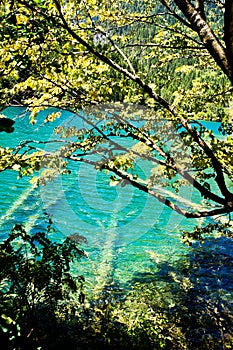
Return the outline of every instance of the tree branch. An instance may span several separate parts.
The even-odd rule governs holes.
[[[214,154],[213,152],[208,145],[200,136],[195,129],[193,129],[189,123],[188,124],[187,120],[182,118],[181,123],[190,134],[193,138],[196,143],[202,148],[205,153],[211,160],[214,169],[216,173],[216,177],[215,180],[222,194],[228,202],[233,200],[233,195],[227,188],[225,181],[224,175],[221,164]]]
[[[127,181],[136,188],[144,192],[149,194],[154,197],[160,202],[167,206],[171,209],[185,217],[190,218],[198,218],[212,216],[216,215],[229,213],[233,211],[233,204],[228,207],[217,208],[209,211],[200,211],[190,212],[180,207],[170,200],[166,198],[157,192],[148,188],[145,184],[141,183],[134,179],[132,175],[117,168],[111,166],[107,163],[102,163],[100,164],[90,160],[77,157],[73,155],[67,158],[74,161],[83,162],[87,164],[91,165],[95,167],[99,166],[103,169],[109,170],[121,178]]]
[[[169,10],[170,14],[172,14],[177,20],[178,18],[178,21],[182,23],[189,28],[191,28],[190,24],[186,21],[180,16],[176,13],[175,12],[167,2],[166,0],[160,0],[160,1],[163,5],[164,6]]]
[[[233,80],[233,4],[232,0],[225,0],[225,4],[224,21],[224,38],[226,47],[226,51],[228,60],[230,67],[232,82]]]
[[[204,0],[196,0],[196,8],[197,10],[205,21],[206,21],[205,9],[204,4]]]
[[[232,72],[227,58],[226,51],[213,32],[199,11],[192,5],[191,1],[185,0],[173,0],[177,5],[184,15],[189,21],[192,29],[197,32],[201,40],[208,51],[218,65],[227,76],[232,83],[233,81]],[[232,1],[228,0],[229,4]]]
[[[128,133],[132,138],[144,143],[153,150],[154,150],[167,161],[162,164],[164,166],[172,169],[179,174],[191,184],[200,192],[203,197],[210,199],[218,203],[223,205],[226,203],[225,199],[221,197],[210,191],[200,184],[195,178],[190,175],[188,171],[181,169],[176,163],[173,157],[162,150],[162,148],[155,144],[154,141],[139,129],[128,121],[124,121],[118,114],[114,114],[115,119],[128,125],[129,127],[127,130]],[[222,186],[226,182],[222,180],[221,174],[219,180]],[[134,129],[134,132],[130,131]]]

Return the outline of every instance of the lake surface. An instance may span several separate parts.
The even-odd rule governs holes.
[[[52,218],[57,233],[51,238],[57,241],[77,232],[87,238],[88,244],[84,247],[90,257],[77,264],[77,273],[85,276],[88,288],[93,289],[96,293],[108,288],[126,289],[133,281],[148,275],[164,262],[171,264],[175,264],[189,256],[193,248],[184,245],[180,239],[183,230],[191,230],[198,222],[194,220],[186,219],[170,210],[155,199],[128,185],[123,188],[119,186],[115,187],[109,186],[109,176],[95,170],[88,165],[74,163],[69,166],[72,174],[58,177],[55,181],[36,189],[30,182],[28,176],[17,180],[17,173],[8,171],[0,173],[0,239],[4,239],[15,223],[25,223],[28,230],[37,230],[42,224],[43,213],[47,212]],[[58,139],[53,134],[53,128],[64,123],[72,123],[73,119],[70,113],[65,113],[52,125],[43,123],[44,113],[39,116],[37,124],[33,126],[29,124],[27,115],[22,115],[22,108],[9,108],[3,113],[15,120],[15,130],[12,134],[0,133],[0,145],[12,147],[22,140],[47,140]],[[189,201],[196,195],[191,190],[186,189],[177,194]],[[148,172],[147,168],[143,164],[141,171]],[[232,282],[228,280],[228,291]],[[225,241],[221,244],[224,248]],[[52,146],[46,145],[47,149]]]

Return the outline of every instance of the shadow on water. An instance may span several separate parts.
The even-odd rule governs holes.
[[[135,275],[131,283],[143,293],[143,290],[150,289],[148,296],[148,302],[157,312],[161,310],[167,314],[169,319],[181,330],[181,334],[188,349],[211,349],[215,350],[220,349],[231,349],[233,345],[233,263],[233,239],[225,237],[209,238],[202,244],[195,244],[190,250],[189,255],[185,258],[172,264],[164,260],[154,262],[151,273],[145,273]],[[173,344],[172,349],[187,349],[183,346]]]
[[[125,290],[114,280],[114,276],[109,280],[110,284],[104,287],[101,294],[81,305],[75,300],[71,303],[65,302],[65,306],[57,314],[56,304],[46,312],[46,304],[37,303],[34,321],[35,325],[24,330],[25,337],[15,335],[17,330],[9,334],[4,332],[0,333],[1,344],[6,344],[5,350],[17,349],[21,350],[28,349],[57,350],[66,348],[70,350],[92,349],[101,350],[105,349],[158,350],[224,350],[233,348],[233,276],[232,272],[233,264],[233,239],[225,237],[207,239],[203,245],[197,243],[190,247],[189,254],[182,257],[174,262],[167,261],[166,256],[151,255],[150,273],[136,273],[128,283],[129,289]],[[5,316],[4,320],[9,321],[9,317],[12,306],[7,303],[6,307],[0,310],[0,315]],[[27,314],[17,316],[22,331],[26,326]]]
[[[196,243],[191,247],[188,254],[172,262],[168,261],[165,256],[151,255],[151,261],[150,272],[142,273],[135,273],[131,280],[127,282],[128,289],[123,287],[112,277],[95,300],[92,305],[93,309],[100,310],[100,315],[96,323],[96,315],[94,310],[93,324],[95,329],[100,327],[101,331],[98,344],[103,349],[151,349],[156,350],[160,349],[179,350],[222,350],[233,349],[233,239],[224,236],[206,239],[203,244]],[[109,345],[105,343],[107,338],[109,341]],[[106,338],[102,337],[105,332]]]

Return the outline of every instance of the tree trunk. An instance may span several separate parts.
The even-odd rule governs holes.
[[[233,85],[233,1],[231,0],[226,0],[225,3],[224,25],[224,37],[226,48],[226,53],[229,64],[230,67],[229,67],[231,75],[231,79],[230,79]]]
[[[233,10],[233,4],[231,0],[226,1],[226,12],[232,11],[226,15],[229,30],[231,30],[231,36],[229,40],[230,45],[230,49],[226,50],[215,35],[205,20],[205,16],[202,15],[193,5],[190,1],[186,0],[176,0],[174,1],[189,22],[193,30],[197,32],[202,42],[210,54],[221,69],[226,75],[233,84],[233,79],[231,65],[229,62],[228,58],[232,57],[233,48],[232,44],[233,30],[232,32],[233,24],[233,20],[232,16]],[[227,51],[231,51],[228,56]]]

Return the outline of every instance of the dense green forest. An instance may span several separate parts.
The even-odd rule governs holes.
[[[19,177],[28,176],[35,186],[44,186],[59,175],[70,176],[70,164],[86,164],[108,174],[110,184],[120,186],[130,185],[155,198],[171,210],[190,220],[209,217],[214,218],[212,223],[196,227],[193,232],[183,232],[183,241],[190,245],[196,240],[203,241],[211,236],[227,238],[231,246],[233,199],[232,187],[233,171],[232,132],[233,34],[233,5],[231,1],[143,0],[115,1],[3,0],[0,5],[0,44],[1,60],[0,64],[1,132],[14,133],[14,120],[5,117],[4,110],[8,107],[24,107],[29,114],[28,124],[36,125],[39,112],[52,109],[43,122],[51,124],[58,119],[63,111],[68,111],[87,125],[83,128],[59,126],[55,130],[57,137],[54,143],[62,145],[49,152],[43,148],[44,142],[25,140],[13,148],[0,146],[0,172],[15,171]],[[189,259],[172,264],[165,262],[158,263],[157,270],[151,272],[146,282],[136,281],[127,293],[103,294],[90,301],[84,291],[85,276],[73,276],[72,262],[78,260],[81,265],[85,255],[82,244],[85,239],[81,236],[68,237],[61,243],[54,243],[50,238],[51,232],[56,232],[51,218],[45,213],[45,229],[35,233],[28,232],[23,225],[16,225],[1,244],[0,332],[2,343],[8,349],[81,349],[88,347],[94,349],[232,349],[232,306],[225,295],[233,288],[227,286],[220,299],[215,285],[211,293],[194,272],[219,271],[224,275],[232,266],[232,259],[219,252],[200,247],[190,253]],[[200,199],[187,203],[180,196],[170,197],[171,190],[178,194],[181,188],[196,192]],[[150,175],[141,174],[137,167],[138,161],[151,163]],[[218,137],[201,122],[210,121],[219,123]],[[124,147],[124,140],[130,140],[132,147]]]

